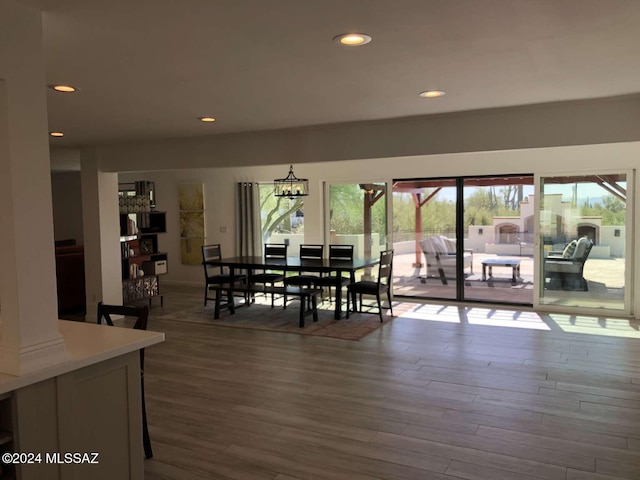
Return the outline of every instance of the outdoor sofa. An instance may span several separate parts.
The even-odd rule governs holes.
[[[443,284],[447,285],[447,279],[455,279],[456,275],[456,240],[442,235],[432,235],[420,241],[421,248],[425,257],[426,265],[426,276],[440,279]],[[470,250],[465,250],[463,254],[463,271],[473,273],[473,252]]]
[[[544,266],[545,288],[552,290],[559,290],[588,291],[588,284],[583,274],[584,266],[593,245],[591,240],[585,236],[572,241],[566,245],[563,251],[551,251],[544,260]]]

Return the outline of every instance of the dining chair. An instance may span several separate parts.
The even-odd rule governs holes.
[[[221,244],[202,245],[202,255],[205,278],[205,284],[204,305],[206,306],[208,300],[214,300],[216,298],[208,297],[211,285],[218,285],[232,282],[231,274],[225,272],[222,266],[212,265],[207,262],[222,259]],[[233,279],[234,283],[247,283],[247,275],[241,274],[234,274]],[[227,300],[230,304],[233,300],[233,296],[231,291],[229,291]],[[249,300],[245,295],[245,301]]]
[[[269,285],[273,287],[276,283],[283,282],[285,278],[285,271],[276,271],[269,269],[265,269],[260,273],[251,273],[249,276],[249,284],[253,285],[258,284]],[[282,259],[286,260],[288,244],[276,244],[266,243],[264,246],[264,257],[265,261],[272,259]],[[275,295],[272,291],[271,296],[271,306],[273,309],[275,302]]]
[[[318,244],[302,244],[300,247],[299,256],[300,260],[317,260],[322,261],[323,257],[324,245]],[[300,286],[311,286],[315,285],[319,277],[317,274],[306,274],[302,271],[298,275],[286,277],[285,280],[285,285]]]
[[[315,287],[319,278],[317,274],[304,273],[304,271],[300,271],[298,275],[285,277],[284,282],[285,286],[310,287]],[[300,244],[299,257],[301,261],[308,260],[322,261],[324,249],[324,245],[320,244]],[[284,308],[286,308],[287,299],[285,294],[284,303]]]
[[[117,315],[136,318],[132,329],[146,330],[147,326],[149,309],[147,306],[136,307],[134,306],[110,305],[99,302],[97,308],[97,323],[102,324],[103,318],[107,325],[113,326],[111,315]],[[151,459],[153,455],[148,428],[146,411],[144,387],[144,349],[140,349],[140,367],[141,389],[142,422],[143,436],[143,446],[146,459]]]
[[[376,297],[378,312],[381,323],[383,320],[382,309],[386,308],[390,310],[391,316],[393,316],[391,290],[393,257],[393,250],[381,251],[378,273],[378,277],[376,281],[370,281],[366,280],[350,283],[347,287],[347,308],[346,317],[349,318],[350,308],[350,300],[352,301],[354,312],[362,312],[362,295],[371,295]],[[383,307],[381,299],[382,294],[386,294],[389,305],[389,307]],[[360,307],[358,308],[356,300],[359,296]]]
[[[351,283],[351,279],[348,277],[342,277],[341,272],[335,272],[335,274],[329,273],[328,275],[320,277],[317,282],[318,286],[328,288],[330,303],[332,298],[331,293],[331,287],[340,288]],[[353,261],[354,253],[354,245],[330,244],[329,247],[329,261],[342,261],[349,262]]]

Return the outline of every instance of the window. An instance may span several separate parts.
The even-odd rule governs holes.
[[[262,244],[267,243],[286,243],[290,245],[290,252],[293,247],[297,251],[298,246],[304,242],[304,198],[299,198],[291,199],[284,197],[274,197],[272,183],[259,184],[259,185]]]

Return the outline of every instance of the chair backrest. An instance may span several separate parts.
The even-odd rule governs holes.
[[[146,330],[147,326],[149,310],[147,306],[138,307],[132,306],[114,305],[110,305],[99,302],[97,308],[97,323],[101,324],[104,318],[106,325],[113,326],[111,315],[121,315],[125,317],[134,317],[136,320],[132,329]],[[145,356],[144,347],[139,352],[141,372],[144,372]]]
[[[445,255],[449,253],[448,249],[449,245],[445,241],[446,237],[437,235],[432,235],[420,241],[421,248],[425,256],[437,257],[441,255]]]
[[[593,243],[588,237],[581,237],[578,241],[574,253],[573,258],[574,262],[578,262],[584,263],[586,260],[591,250]]]
[[[97,323],[101,325],[103,318],[107,325],[112,326],[114,325],[110,315],[121,315],[127,317],[133,317],[136,319],[133,329],[146,330],[147,328],[148,316],[149,310],[147,306],[138,307],[132,306],[114,305],[110,305],[99,302],[97,309]]]
[[[207,278],[211,275],[216,273],[217,270],[221,275],[223,272],[223,267],[207,265],[206,262],[212,260],[218,260],[222,259],[221,248],[221,244],[211,244],[207,245],[202,245],[202,254],[205,277]]]
[[[575,263],[582,263],[586,260],[593,245],[592,241],[588,237],[584,236],[573,240],[564,247],[562,254],[562,258],[570,260]]]
[[[300,247],[300,259],[304,259],[313,260],[323,259],[324,245],[320,244],[301,244]]]
[[[578,239],[575,239],[570,242],[566,244],[562,252],[562,258],[569,259],[573,259],[575,254],[578,242]]]
[[[353,260],[354,252],[354,245],[330,244],[329,247],[329,260],[340,260],[349,261]]]
[[[392,282],[392,275],[393,259],[394,249],[389,249],[391,250],[382,251],[380,255],[380,259],[378,275],[378,284],[384,284],[390,286]]]
[[[273,244],[265,243],[264,246],[264,255],[265,259],[271,258],[272,259],[287,259],[287,252],[288,244]]]

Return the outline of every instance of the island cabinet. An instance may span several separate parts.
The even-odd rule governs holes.
[[[166,252],[159,251],[158,244],[158,235],[166,232],[166,212],[153,211],[149,212],[120,213],[120,240],[122,264],[123,294],[123,303],[129,303],[148,298],[150,307],[153,298],[158,297],[162,305],[163,298],[160,288],[159,276],[168,273],[168,257]]]
[[[13,402],[13,396],[9,393],[0,394],[0,454],[16,452],[13,433],[15,429],[15,425],[13,411],[14,407]],[[16,479],[15,467],[11,464],[0,460],[0,479]]]
[[[164,335],[158,332],[144,331],[77,322],[60,321],[60,331],[65,339],[69,360],[59,365],[21,376],[0,375],[0,451],[33,455],[28,463],[3,465],[3,479],[32,480],[113,480],[142,480],[144,476],[144,459],[142,433],[140,349],[164,341]]]

